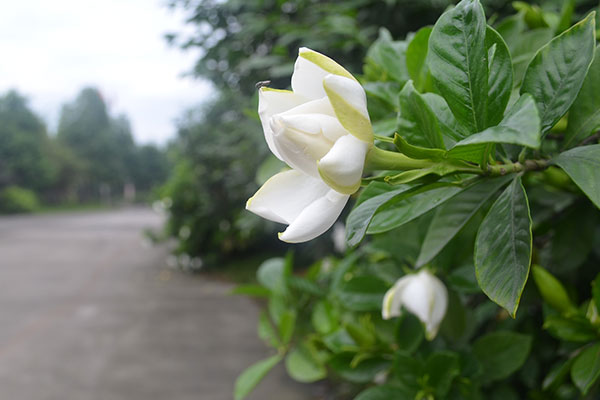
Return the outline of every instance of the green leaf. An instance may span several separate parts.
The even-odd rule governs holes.
[[[406,52],[406,59],[407,69],[410,77],[414,82],[415,87],[422,93],[429,85],[431,78],[426,62],[426,58],[428,50],[428,43],[430,35],[432,31],[432,27],[424,27],[418,31],[408,45]]]
[[[355,352],[359,350],[359,347],[345,329],[340,328],[335,331],[323,337],[323,342],[328,349],[335,353],[339,353],[347,351],[350,352]]]
[[[286,310],[282,315],[279,324],[279,334],[283,344],[288,344],[292,338],[295,326],[296,318],[296,313],[291,310]]]
[[[594,57],[595,41],[595,25],[594,14],[592,13],[582,21],[555,38],[539,50],[527,68],[521,89],[521,93],[530,93],[536,101],[539,110],[542,123],[542,133],[548,132],[567,111],[573,103],[582,85]]]
[[[336,294],[342,305],[346,308],[353,311],[380,311],[384,295],[388,288],[385,282],[374,276],[359,276],[353,278],[348,281],[341,284]]]
[[[521,182],[521,177],[517,177],[513,181],[498,198],[482,222],[476,237],[474,262],[475,262],[477,280],[481,288],[489,298],[507,310],[515,318],[521,295],[528,277],[531,259],[532,245],[531,217],[527,197]]]
[[[520,32],[518,40],[511,41],[507,39],[513,62],[514,76],[514,86],[517,87],[521,84],[527,68],[539,49],[547,43],[553,38],[554,34],[553,30],[549,28],[539,28],[530,31]]]
[[[258,329],[258,334],[259,338],[271,345],[273,347],[278,347],[280,344],[280,342],[273,326],[266,312],[262,311],[259,317]]]
[[[403,225],[411,221],[443,203],[459,193],[465,188],[454,186],[441,186],[410,196],[397,195],[386,202],[377,209],[367,229],[367,233],[372,234],[385,232]]]
[[[488,88],[488,56],[485,44],[486,22],[483,9],[478,0],[463,0],[455,7],[444,13],[437,21],[429,38],[428,65],[434,80],[439,91],[445,99],[457,120],[468,128],[470,132],[479,132],[486,128],[486,119]]]
[[[445,149],[440,129],[438,125],[436,116],[422,97],[415,89],[412,81],[408,81],[405,85],[400,93],[399,98],[400,113],[398,119],[398,130],[399,134],[414,144],[425,147]]]
[[[346,240],[349,246],[356,246],[363,238],[374,214],[378,208],[389,200],[396,196],[413,189],[413,185],[405,185],[399,186],[392,190],[388,190],[392,187],[386,183],[372,182],[365,190],[359,198],[356,205],[349,215],[346,222]]]
[[[448,293],[448,306],[447,311],[440,328],[441,334],[453,342],[458,342],[465,332],[467,322],[465,308],[459,296],[454,291],[450,290]]]
[[[564,317],[559,315],[549,315],[545,318],[543,327],[553,336],[561,340],[569,342],[579,342],[583,343],[591,341],[598,338],[598,334],[594,329],[586,318],[577,316]]]
[[[393,140],[394,144],[401,153],[411,158],[418,159],[442,159],[445,155],[446,151],[439,149],[435,149],[411,145],[401,136],[396,133]]]
[[[578,355],[573,364],[571,371],[571,378],[573,382],[582,393],[586,395],[590,389],[600,376],[600,343],[599,343],[587,348]]]
[[[344,379],[354,383],[366,383],[371,382],[377,373],[388,368],[391,362],[380,357],[367,358],[355,365],[353,361],[355,357],[354,353],[341,353],[335,355],[330,359],[329,364],[333,371],[334,371]]]
[[[476,357],[483,369],[482,380],[485,382],[490,382],[506,378],[521,367],[527,358],[531,348],[531,336],[508,331],[497,331],[483,336],[476,340],[473,345],[473,351]]]
[[[513,82],[513,73],[511,56],[507,46],[504,40],[497,31],[488,26],[486,30],[485,45],[488,55],[489,70],[488,83],[487,125],[492,126],[497,125],[502,119],[511,94]]]
[[[383,27],[379,32],[379,37],[369,49],[366,56],[367,66],[365,66],[365,74],[373,78],[368,80],[386,81],[391,80],[404,84],[409,78],[406,63],[406,43],[392,40],[391,34]]]
[[[304,346],[300,346],[291,351],[285,358],[285,364],[287,372],[294,380],[305,383],[315,382],[324,378],[327,376],[327,370],[314,356],[311,352],[310,349]]]
[[[428,359],[425,366],[425,370],[429,377],[428,384],[433,387],[437,398],[445,398],[451,386],[453,379],[460,375],[460,371],[459,358],[457,354],[449,351],[443,351],[432,354]]]
[[[592,300],[596,306],[596,310],[600,311],[600,274],[598,274],[592,283]]]
[[[403,386],[394,385],[390,384],[383,384],[383,385],[371,387],[359,393],[353,400],[392,400],[390,399],[399,400],[415,400],[415,392]]]
[[[574,360],[574,357],[565,362],[554,366],[546,376],[542,383],[542,389],[545,391],[549,391],[554,392],[563,382],[567,375],[568,375]]]
[[[595,205],[600,208],[600,144],[578,147],[562,153],[555,158],[553,162],[562,168]]]
[[[596,56],[593,61],[577,97],[569,111],[569,116],[567,128],[564,137],[563,148],[569,148],[591,135],[600,129],[600,92],[600,56]],[[596,52],[599,51],[597,46]]]
[[[242,284],[234,288],[231,292],[231,294],[238,295],[243,295],[255,297],[269,297],[271,293],[269,289],[259,285],[253,284]]]
[[[494,179],[489,179],[476,184],[460,193],[442,205],[437,209],[431,222],[422,245],[420,253],[416,262],[416,267],[420,267],[431,261],[448,243],[483,205],[492,196],[511,178],[509,177],[502,177]]]
[[[324,295],[324,291],[319,285],[312,281],[304,277],[292,275],[289,275],[286,280],[288,287],[302,292],[310,294],[317,297],[320,297]]]
[[[556,34],[560,34],[571,26],[572,19],[575,9],[575,0],[567,0],[563,2],[563,6],[561,10],[560,17],[559,21],[556,28]]]
[[[274,292],[282,294],[286,292],[285,279],[285,262],[283,258],[272,258],[263,262],[260,266],[257,272],[257,279],[260,284]]]
[[[483,131],[470,136],[455,144],[455,148],[461,146],[484,143],[506,143],[520,145],[533,148],[539,148],[541,143],[540,130],[540,118],[533,98],[528,94],[524,94],[519,99],[510,109],[499,124],[499,125],[488,128]],[[449,151],[450,155],[454,148]]]
[[[334,313],[333,307],[329,302],[323,301],[319,301],[314,305],[313,310],[311,316],[311,321],[314,328],[317,332],[324,335],[329,333],[335,330],[338,326],[338,321]]]
[[[576,311],[575,307],[572,303],[565,289],[558,279],[557,279],[549,272],[537,264],[532,267],[532,272],[534,280],[545,302],[557,310],[563,312]]]
[[[437,117],[441,132],[445,139],[446,147],[450,147],[455,142],[467,137],[470,133],[467,128],[466,128],[457,121],[444,98],[434,93],[424,93],[422,96],[436,116]]]
[[[399,348],[410,354],[417,350],[424,337],[424,332],[422,323],[417,317],[410,313],[407,312],[402,314],[401,318],[396,328],[396,341]]]
[[[241,400],[245,398],[266,375],[283,357],[279,355],[275,355],[255,363],[249,367],[236,379],[234,391],[234,400]]]

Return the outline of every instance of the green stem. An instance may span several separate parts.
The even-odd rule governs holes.
[[[429,160],[419,160],[410,158],[400,153],[391,151],[383,150],[373,145],[368,151],[365,162],[365,169],[370,170],[407,170],[428,168],[434,166],[436,162]]]
[[[515,162],[509,162],[502,164],[488,164],[485,169],[479,168],[471,164],[457,160],[447,159],[432,160],[430,159],[414,159],[398,152],[383,150],[373,145],[368,151],[365,162],[365,171],[384,170],[389,170],[404,171],[422,169],[432,170],[432,173],[440,174],[440,172],[445,171],[442,175],[447,173],[454,172],[467,173],[479,175],[496,176],[502,176],[513,173],[545,170],[549,165],[548,160],[536,159],[531,159]]]
[[[503,176],[512,173],[532,171],[538,171],[546,169],[550,164],[545,160],[537,159],[539,160],[526,160],[523,162],[518,162],[502,164],[494,165],[488,165],[487,170],[487,174],[491,176]]]

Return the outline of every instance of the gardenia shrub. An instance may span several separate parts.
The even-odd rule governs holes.
[[[257,271],[258,285],[239,286],[236,293],[266,297],[268,306],[259,321],[259,336],[276,349],[276,354],[249,367],[236,381],[235,397],[242,400],[276,364],[282,361],[291,377],[304,383],[329,378],[345,383],[343,395],[361,400],[398,399],[597,399],[600,373],[600,280],[597,269],[600,264],[600,134],[600,59],[596,54],[596,16],[593,11],[571,27],[575,1],[565,1],[560,15],[544,12],[539,8],[518,4],[519,13],[490,26],[478,0],[464,0],[444,13],[433,27],[426,27],[398,42],[384,30],[368,52],[363,75],[356,78],[330,58],[309,49],[301,49],[292,78],[292,91],[260,88],[259,114],[269,149],[290,168],[272,177],[248,203],[247,209],[265,218],[289,225],[279,238],[291,242],[307,241],[324,233],[336,220],[351,196],[353,208],[346,220],[347,253],[342,259],[324,258],[299,275],[292,274],[293,258],[267,260]]]

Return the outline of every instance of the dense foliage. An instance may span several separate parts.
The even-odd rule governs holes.
[[[238,287],[237,293],[267,298],[268,306],[260,318],[258,334],[278,352],[248,368],[237,380],[235,395],[240,400],[279,362],[284,362],[289,375],[300,382],[314,382],[329,377],[344,383],[345,395],[361,400],[398,399],[594,399],[600,392],[600,274],[600,211],[600,134],[600,72],[594,13],[585,14],[574,26],[575,1],[566,2],[554,11],[517,3],[518,14],[498,21],[488,21],[478,0],[464,0],[439,17],[434,27],[426,27],[398,42],[384,30],[368,51],[361,81],[367,92],[377,146],[408,157],[421,167],[395,171],[381,171],[367,180],[346,221],[346,240],[351,247],[343,259],[324,258],[300,275],[293,272],[292,258],[267,260],[257,272],[258,284]],[[448,289],[448,307],[438,336],[426,338],[422,322],[406,310],[400,318],[384,320],[381,313],[385,291],[417,267],[434,272]]]
[[[105,102],[95,88],[85,88],[73,103],[63,106],[57,136],[49,136],[45,123],[29,108],[26,98],[12,90],[0,98],[0,212],[22,212],[33,211],[43,204],[54,204],[121,200],[125,184],[135,185],[139,196],[148,193],[156,186],[165,181],[168,171],[168,164],[164,151],[152,145],[138,146],[134,143],[128,121],[124,116],[114,118],[109,115]]]

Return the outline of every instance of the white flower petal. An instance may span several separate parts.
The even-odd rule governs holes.
[[[430,285],[433,290],[434,295],[433,302],[433,306],[430,311],[429,321],[426,325],[426,335],[429,340],[433,339],[436,335],[447,311],[448,299],[448,294],[445,285],[436,277],[430,274],[429,273]]]
[[[369,143],[373,141],[373,133],[368,112],[366,96],[365,91],[359,83],[351,79],[342,76],[330,74],[325,77],[323,84],[325,90],[337,117],[341,123],[347,130],[358,138]]]
[[[316,200],[303,210],[300,214],[279,237],[283,241],[291,243],[296,243],[308,241],[322,234],[330,228],[335,222],[341,213],[349,198],[349,195],[342,195],[330,189],[325,196],[321,197]]]
[[[397,281],[386,293],[384,297],[382,309],[382,319],[390,319],[394,317],[399,317],[402,313],[402,309],[403,293],[405,289],[410,283],[412,279],[415,278],[411,275],[407,275]]]
[[[323,180],[332,187],[341,193],[350,194],[354,193],[360,186],[364,165],[364,161],[369,144],[358,139],[352,135],[348,134],[338,139],[330,150],[318,163],[318,170]]]
[[[423,269],[416,274],[408,275],[400,278],[392,288],[385,295],[382,306],[382,318],[387,319],[401,315],[402,311],[402,307],[416,316],[425,326],[425,332],[427,340],[431,340],[436,336],[447,309],[448,299],[447,290],[443,283],[436,277],[427,270]]]
[[[269,122],[272,116],[292,109],[306,102],[306,99],[290,91],[278,90],[267,88],[261,88],[259,91],[259,97],[258,112],[261,122],[266,141],[271,152],[280,159],[282,158],[278,153],[273,143],[273,134],[269,125]]]
[[[272,177],[257,191],[253,197],[249,199],[246,205],[246,209],[266,219],[281,223],[290,224],[300,215],[305,208],[312,204],[317,200],[323,198],[331,189],[319,179],[313,178],[301,172],[293,170],[289,170],[277,174]]]
[[[312,100],[321,98],[327,96],[323,87],[323,79],[330,73],[303,57],[299,56],[295,62],[294,69],[291,80],[291,85],[293,92]]]
[[[287,125],[286,120],[283,116],[274,116],[271,120],[271,128],[274,134],[274,145],[284,161],[290,166],[318,179],[317,161],[325,155],[331,148],[333,143],[325,138],[323,135],[306,133]],[[303,123],[299,128],[312,129],[307,123]]]
[[[402,294],[402,303],[406,308],[406,309],[419,318],[422,322],[427,323],[430,315],[430,310],[432,306],[433,295],[433,291],[429,285],[417,275],[413,278],[407,286]]]
[[[291,115],[314,114],[324,114],[336,118],[334,110],[328,98],[327,97],[323,97],[315,100],[308,101],[286,111],[281,113],[281,115]]]

